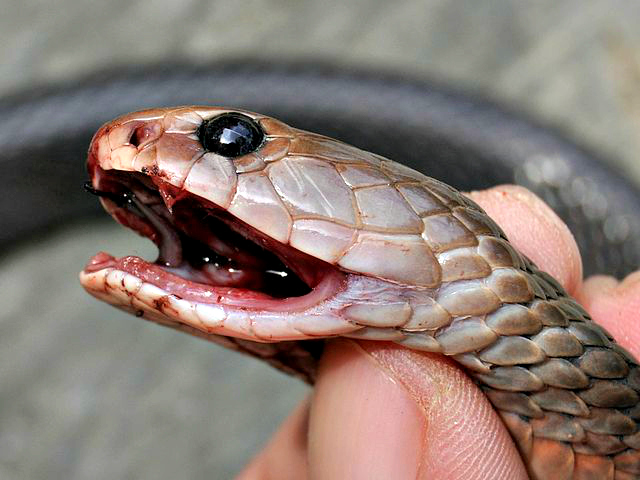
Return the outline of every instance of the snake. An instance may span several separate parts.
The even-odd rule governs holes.
[[[510,244],[504,232],[474,201],[446,184],[392,160],[327,137],[294,128],[274,118],[240,109],[202,105],[151,109],[123,115],[99,128],[89,145],[87,190],[98,196],[105,210],[119,223],[156,243],[159,254],[153,263],[136,256],[115,257],[102,251],[90,259],[80,275],[81,285],[96,298],[135,315],[248,354],[313,384],[326,339],[339,338],[393,342],[409,349],[444,354],[459,363],[485,393],[511,435],[532,479],[640,479],[640,364],[564,290],[558,282]]]

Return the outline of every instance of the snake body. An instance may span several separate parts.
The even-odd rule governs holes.
[[[296,129],[260,114],[213,107],[178,107],[127,114],[100,128],[91,144],[88,163],[92,187],[115,219],[150,238],[160,246],[161,260],[154,265],[136,257],[116,259],[104,253],[96,255],[81,274],[81,283],[92,295],[134,314],[249,353],[312,383],[323,339],[338,336],[395,342],[412,349],[445,354],[459,362],[483,389],[514,439],[533,479],[640,479],[640,366],[558,283],[510,245],[504,233],[478,205],[448,185],[395,162],[329,138]],[[265,134],[258,146],[238,155],[221,154],[203,147],[202,125],[230,112],[248,120]],[[255,253],[244,253],[220,232],[223,227],[271,252],[289,269],[280,276],[297,275],[309,289],[300,293],[274,296],[265,292],[271,281],[259,272],[266,269]],[[185,267],[191,246],[184,238],[192,236],[231,262]],[[214,217],[215,227],[202,227]]]

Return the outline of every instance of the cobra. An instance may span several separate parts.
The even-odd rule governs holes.
[[[118,222],[151,239],[160,249],[154,264],[133,256],[117,258],[102,252],[93,257],[79,276],[83,287],[95,297],[139,316],[253,355],[312,384],[325,339],[341,337],[395,342],[408,348],[447,355],[459,362],[482,389],[505,422],[533,479],[640,478],[640,368],[637,361],[613,340],[557,282],[511,246],[502,230],[478,205],[449,186],[398,163],[329,138],[292,128],[277,120],[247,111],[198,106],[155,109],[125,115],[102,127],[93,138],[88,155],[89,190],[98,195],[105,208]],[[560,474],[553,465],[570,466]]]

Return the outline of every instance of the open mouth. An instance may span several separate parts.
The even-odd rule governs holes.
[[[93,185],[87,184],[86,190],[99,196],[108,212],[121,224],[148,238],[157,245],[159,254],[154,263],[135,256],[117,258],[102,252],[93,257],[84,270],[89,273],[111,267],[129,273],[182,299],[203,303],[224,304],[242,308],[270,310],[296,310],[316,304],[341,290],[345,276],[336,267],[274,240],[231,215],[225,210],[206,200],[170,185],[159,178],[139,173],[104,170],[96,165],[93,174]]]

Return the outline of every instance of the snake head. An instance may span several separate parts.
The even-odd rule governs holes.
[[[150,110],[125,115],[101,127],[91,142],[87,159],[92,191],[99,195],[106,210],[120,223],[151,239],[159,248],[159,257],[153,262],[130,256],[117,259],[103,252],[91,259],[81,274],[81,283],[93,295],[137,315],[215,340],[232,338],[236,342],[273,342],[305,340],[342,335],[390,340],[435,352],[442,348],[432,335],[413,335],[447,326],[454,314],[469,317],[477,311],[495,308],[499,297],[484,289],[475,300],[475,311],[449,311],[437,302],[445,293],[448,299],[456,298],[455,286],[447,285],[452,279],[478,282],[492,272],[490,264],[498,255],[518,257],[498,239],[503,233],[475,204],[450,187],[392,161],[323,136],[295,129],[277,120],[251,112],[213,107],[181,107]],[[478,248],[491,258],[483,260]]]

